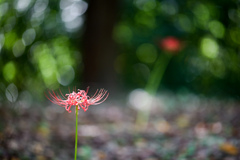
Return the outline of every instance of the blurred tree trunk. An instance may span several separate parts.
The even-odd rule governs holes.
[[[84,68],[83,77],[84,85],[88,85],[92,84],[103,87],[107,87],[112,89],[117,86],[117,81],[116,74],[114,68],[114,62],[117,55],[117,51],[116,46],[112,38],[113,28],[117,19],[118,7],[118,0],[89,0],[89,4],[86,17],[86,26],[83,38],[83,54]]]

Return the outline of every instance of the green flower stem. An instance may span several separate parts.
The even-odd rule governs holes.
[[[161,54],[157,60],[154,65],[151,73],[145,88],[145,91],[149,93],[149,94],[153,96],[155,95],[160,84],[166,69],[172,57],[172,55],[168,54]],[[138,111],[136,122],[138,128],[139,126],[142,130],[143,129],[147,126],[150,113],[150,108],[148,110],[140,111]],[[151,104],[148,104],[150,105],[145,107],[152,107],[151,106]]]
[[[143,111],[141,110],[137,112],[136,123],[136,127],[135,125],[136,128],[134,129],[138,130],[142,130],[146,128],[148,122],[149,112],[150,111]]]
[[[155,64],[151,73],[148,81],[146,85],[145,89],[149,94],[154,95],[155,95],[160,84],[166,69],[168,65],[170,60],[172,57],[172,55],[166,54],[161,54],[158,59],[155,63]]]
[[[77,160],[77,145],[78,139],[77,141],[78,137],[78,107],[76,104],[76,125],[75,129],[76,127],[75,136],[75,153],[74,160]]]

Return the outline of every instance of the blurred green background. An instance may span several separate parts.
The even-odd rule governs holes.
[[[226,1],[222,0],[214,1],[205,0],[201,1],[185,0],[178,1],[172,0],[105,0],[101,1],[63,0],[0,0],[0,101],[8,100],[12,102],[23,99],[31,100],[43,100],[46,89],[55,89],[75,86],[84,88],[88,85],[107,88],[111,92],[129,91],[136,88],[145,88],[157,60],[162,55],[173,54],[163,73],[161,84],[157,86],[158,91],[167,89],[178,92],[191,92],[202,95],[218,97],[231,97],[239,99],[240,87],[240,59],[239,55],[240,35],[240,14],[239,1],[235,0]],[[162,40],[168,37],[174,37],[180,44],[178,51],[171,53],[167,52],[161,44]]]

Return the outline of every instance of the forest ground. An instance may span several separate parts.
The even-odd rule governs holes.
[[[90,106],[87,112],[80,110],[79,114],[78,139],[78,159],[85,160],[171,160],[240,160],[240,102],[230,99],[224,100],[222,99],[206,98],[195,96],[172,96],[166,95],[156,97],[152,107],[148,110],[150,115],[147,125],[143,123],[136,123],[136,117],[142,113],[147,113],[147,110],[140,111],[134,108],[125,100],[109,100],[98,106]],[[62,160],[73,159],[74,155],[75,133],[75,112],[69,113],[63,108],[50,103],[29,105],[23,102],[19,102],[15,104],[5,103],[0,105],[0,159],[7,160]]]

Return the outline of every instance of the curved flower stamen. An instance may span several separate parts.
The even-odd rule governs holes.
[[[103,89],[100,89],[100,90],[97,95],[97,91],[94,95],[95,96],[92,96],[89,100],[89,104],[92,105],[97,105],[102,103],[107,99],[109,94],[107,94],[107,91]],[[105,94],[106,96],[104,99]]]

